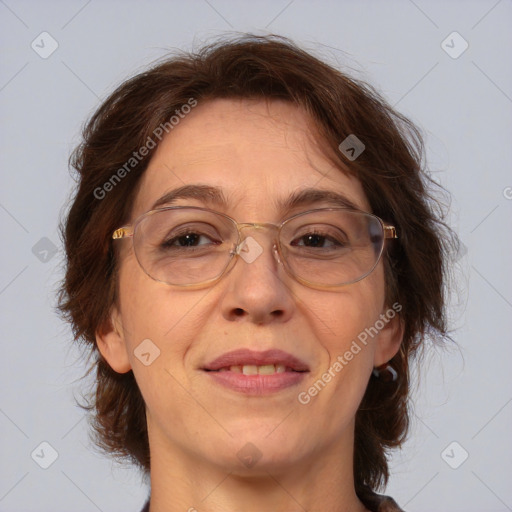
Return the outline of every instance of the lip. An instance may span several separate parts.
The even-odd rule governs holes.
[[[208,377],[218,384],[240,393],[251,395],[264,395],[274,393],[299,384],[309,372],[308,365],[293,355],[277,349],[257,352],[246,349],[240,349],[222,355],[209,363],[202,369]],[[246,365],[285,365],[286,372],[267,375],[246,375],[229,370],[230,366],[243,366]]]
[[[298,358],[288,353],[278,349],[274,349],[260,352],[254,351],[247,349],[240,349],[223,354],[206,365],[201,369],[209,371],[215,371],[224,368],[228,368],[232,366],[255,365],[259,366],[264,365],[283,365],[297,372],[308,372],[309,368],[307,364]]]
[[[296,385],[304,379],[308,372],[287,371],[283,373],[275,373],[271,375],[245,375],[228,371],[217,372],[215,371],[205,371],[205,374],[215,382],[221,385],[237,392],[249,395],[265,395],[277,392]]]

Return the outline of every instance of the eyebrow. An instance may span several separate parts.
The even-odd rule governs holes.
[[[322,203],[330,207],[341,207],[356,210],[361,210],[354,202],[341,193],[330,190],[307,188],[294,193],[283,201],[277,203],[278,208],[285,212],[289,212],[298,208],[312,206],[318,203]],[[226,209],[229,204],[222,190],[218,187],[197,184],[199,185],[184,185],[165,194],[161,197],[152,205],[151,210],[166,206],[170,206],[180,199],[194,199],[202,202],[210,206],[220,207]]]
[[[288,197],[283,204],[282,207],[287,212],[295,209],[299,207],[303,207],[312,206],[318,203],[324,203],[331,207],[342,207],[354,210],[358,210],[360,209],[356,204],[343,194],[330,190],[308,188],[297,192]]]
[[[165,194],[161,197],[152,205],[151,210],[153,210],[163,206],[171,205],[180,199],[194,199],[213,206],[226,207],[228,202],[221,189],[220,188],[206,185],[184,185]]]

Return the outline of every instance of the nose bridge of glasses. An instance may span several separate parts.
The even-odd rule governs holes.
[[[274,232],[278,230],[279,226],[275,224],[271,223],[238,223],[237,227],[240,237],[241,242],[250,235],[244,235],[243,232],[250,229],[254,230],[256,232],[262,232],[266,230],[273,230]]]
[[[240,232],[243,230],[251,227],[256,230],[261,230],[267,228],[273,228],[277,229],[278,227],[279,226],[273,223],[238,223],[237,225]]]
[[[267,230],[272,230],[274,233],[278,231],[279,227],[278,225],[271,223],[238,223],[237,227],[239,235],[239,243],[235,253],[239,254],[247,251],[248,244],[247,242],[249,238],[252,238],[261,248],[262,253],[264,249],[263,244],[268,245],[259,236],[257,241],[250,233],[246,231],[248,230],[254,233],[261,233]],[[276,235],[271,240],[271,249],[278,262],[281,262],[277,251]]]

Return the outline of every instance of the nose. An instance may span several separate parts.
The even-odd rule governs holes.
[[[227,293],[223,296],[222,313],[225,318],[231,321],[247,321],[257,324],[268,324],[274,322],[287,322],[293,314],[295,306],[293,295],[290,288],[291,284],[280,261],[276,245],[268,239],[255,233],[245,237],[237,249],[237,261],[233,269],[226,278]]]

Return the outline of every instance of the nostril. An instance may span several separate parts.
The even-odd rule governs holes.
[[[242,316],[243,316],[244,312],[245,311],[241,308],[235,308],[234,313],[234,315],[239,317]]]

